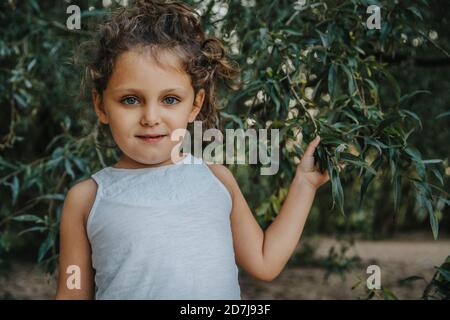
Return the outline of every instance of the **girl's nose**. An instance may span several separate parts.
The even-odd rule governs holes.
[[[161,123],[159,106],[155,104],[153,105],[148,105],[143,108],[143,114],[141,120],[141,124],[145,126],[153,126],[160,123],[160,121]]]

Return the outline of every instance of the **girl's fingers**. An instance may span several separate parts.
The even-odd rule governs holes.
[[[300,164],[302,171],[307,172],[311,172],[315,171],[314,157],[308,156],[304,156],[301,161]]]
[[[304,157],[310,157],[314,155],[315,148],[317,147],[320,141],[320,136],[316,136],[316,138],[310,142],[304,154]]]

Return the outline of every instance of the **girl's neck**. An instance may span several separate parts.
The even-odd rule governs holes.
[[[154,164],[146,164],[140,163],[132,159],[125,155],[122,155],[122,156],[118,162],[113,166],[112,165],[113,168],[124,169],[133,169],[150,168],[164,166],[173,164],[183,160],[187,155],[180,152],[177,159],[172,159],[174,160],[173,162],[171,157],[170,157],[166,160],[162,162]]]

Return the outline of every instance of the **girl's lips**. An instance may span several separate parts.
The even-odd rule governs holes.
[[[165,137],[166,137],[166,135],[162,135],[160,136],[136,136],[140,139],[145,142],[157,142],[161,140]]]

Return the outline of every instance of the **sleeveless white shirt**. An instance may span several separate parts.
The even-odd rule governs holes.
[[[201,159],[188,154],[185,158],[173,164],[150,168],[130,169],[107,167],[91,175],[98,187],[95,200],[87,220],[87,234],[92,248],[92,264],[95,271],[95,299],[241,299],[238,278],[238,270],[235,260],[230,221],[232,201],[229,191]]]

